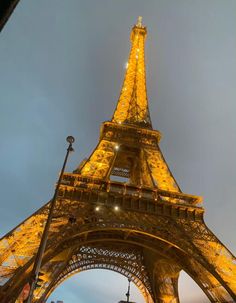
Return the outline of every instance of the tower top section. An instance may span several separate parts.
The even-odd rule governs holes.
[[[148,103],[146,85],[145,55],[145,40],[147,33],[147,29],[142,23],[142,17],[139,17],[136,25],[132,28],[131,35],[131,49],[128,62],[126,64],[126,71],[124,80],[123,84],[118,101],[116,109],[112,118],[112,122],[123,124],[129,124],[146,128],[152,129],[151,121],[148,107]]]

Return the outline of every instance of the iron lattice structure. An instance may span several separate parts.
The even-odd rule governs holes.
[[[147,31],[140,21],[133,28],[131,34],[131,50],[123,85],[116,109],[111,120],[102,124],[99,142],[89,158],[83,161],[74,172],[64,174],[51,225],[49,237],[44,255],[41,269],[42,281],[40,287],[34,291],[34,302],[43,303],[59,284],[75,273],[94,268],[103,268],[117,271],[131,279],[142,292],[147,302],[170,303],[179,303],[178,290],[179,271],[183,270],[190,275],[205,293],[211,302],[236,302],[236,259],[206,226],[203,219],[204,210],[201,206],[201,198],[199,197],[182,193],[168,167],[159,147],[161,135],[159,131],[153,130],[148,108],[145,78],[144,45]],[[23,287],[28,282],[49,209],[49,202],[2,238],[0,242],[0,302],[8,303],[15,302]],[[122,178],[121,182],[115,181],[114,178]]]

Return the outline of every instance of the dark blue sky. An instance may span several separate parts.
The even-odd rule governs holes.
[[[123,80],[125,62],[128,57],[130,46],[129,38],[130,30],[139,15],[143,15],[143,21],[148,28],[146,48],[147,82],[151,116],[154,127],[163,133],[161,147],[172,172],[184,192],[204,196],[205,218],[206,223],[227,247],[235,253],[236,247],[235,228],[236,198],[236,84],[236,2],[232,0],[150,0],[146,1],[134,0],[83,0],[44,0],[38,1],[22,0],[2,32],[0,42],[0,87],[1,95],[0,130],[1,142],[0,157],[1,161],[0,176],[1,185],[0,230],[2,235],[14,227],[51,198],[66,148],[65,138],[69,133],[76,137],[75,153],[71,156],[67,170],[72,171],[83,158],[88,156],[98,140],[100,123],[112,116]],[[90,297],[90,301],[105,302],[116,301],[117,296],[106,296],[107,291],[104,287],[100,298],[96,296],[97,275],[91,271],[88,280],[75,276],[82,286],[89,280],[94,293],[94,298]],[[73,287],[74,280],[62,286],[60,291],[75,298],[65,302],[88,302],[85,294]],[[195,290],[189,293],[183,285],[180,293],[186,297],[181,302],[188,303],[199,302],[200,294]],[[123,280],[117,284],[117,294],[123,287]],[[109,281],[117,281],[113,273]],[[181,281],[187,282],[184,276]]]

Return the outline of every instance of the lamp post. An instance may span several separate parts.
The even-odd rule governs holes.
[[[127,299],[127,303],[131,303],[129,302],[130,294],[130,284],[131,280],[132,279],[128,278],[128,290],[126,294]]]
[[[37,253],[31,275],[30,282],[30,288],[29,295],[27,301],[27,303],[31,303],[33,298],[33,292],[34,292],[38,277],[43,257],[44,252],[45,250],[48,237],[49,230],[52,219],[53,213],[55,206],[61,182],[64,172],[68,157],[70,152],[74,151],[73,150],[72,144],[73,144],[75,140],[73,136],[68,136],[66,139],[69,144],[60,175],[55,189],[54,195],[50,203],[49,207],[49,211],[47,219],[43,233]]]

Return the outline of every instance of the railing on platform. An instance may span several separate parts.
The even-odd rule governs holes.
[[[202,202],[202,197],[176,192],[163,190],[156,188],[151,188],[143,186],[137,186],[129,184],[116,181],[105,180],[78,175],[69,173],[65,173],[62,181],[62,185],[70,187],[81,188],[95,190],[100,190],[108,192],[117,193],[117,194],[130,196],[147,199],[158,201],[159,200],[181,204],[195,205],[196,206]]]

